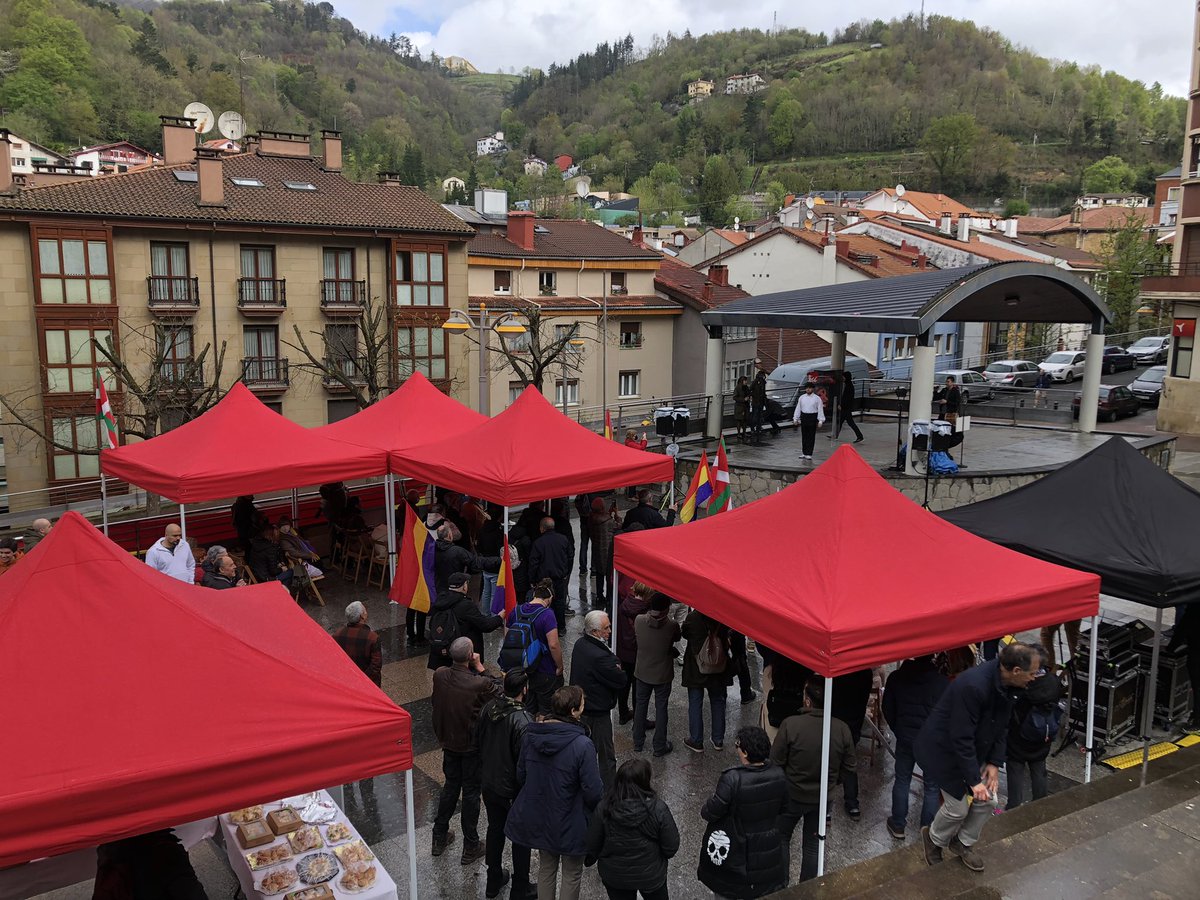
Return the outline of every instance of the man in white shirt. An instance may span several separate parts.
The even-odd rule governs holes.
[[[804,392],[798,399],[793,418],[793,423],[799,423],[802,436],[802,452],[799,458],[811,461],[815,442],[816,431],[819,425],[823,425],[825,421],[824,404],[820,396],[815,394],[813,382],[807,382],[804,387]]]
[[[146,563],[160,572],[188,584],[194,584],[195,560],[191,547],[182,541],[182,531],[178,524],[172,523],[167,525],[164,536],[147,551],[145,559]]]

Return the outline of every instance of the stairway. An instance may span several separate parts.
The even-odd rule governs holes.
[[[918,837],[910,837],[904,848],[839,870],[771,896],[780,900],[863,898],[882,900],[961,897],[976,900],[1007,898],[1179,898],[1200,896],[1200,747],[1192,747],[1151,762],[1146,787],[1140,787],[1140,767],[1118,772],[1086,785],[1079,785],[993,818],[986,826],[978,849],[988,868],[981,874],[972,873],[947,852],[945,862],[932,868],[925,863]]]

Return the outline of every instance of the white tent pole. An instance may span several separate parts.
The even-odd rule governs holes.
[[[291,515],[294,527],[299,529],[299,492],[297,488],[291,489]]]
[[[417,900],[418,896],[417,877],[417,868],[414,801],[413,796],[414,792],[412,768],[405,770],[405,796],[409,866],[409,892],[410,900]]]
[[[1145,704],[1143,727],[1143,753],[1141,775],[1141,784],[1145,786],[1148,769],[1150,738],[1157,693],[1157,686],[1161,639],[1162,617],[1163,612],[1161,607],[1156,610],[1155,629],[1153,640],[1150,679]]]
[[[828,808],[830,737],[831,733],[832,677],[826,676],[825,681],[823,716],[823,733],[821,753],[818,847],[818,860],[817,877],[824,876],[825,867],[825,847],[827,832],[827,814]]]
[[[186,511],[185,504],[180,503],[179,506],[181,537],[181,541],[186,543],[187,539],[186,516]]]
[[[1093,752],[1096,686],[1097,678],[1097,659],[1098,631],[1100,619],[1098,614],[1091,617],[1091,635],[1089,653],[1089,676],[1086,721],[1085,746],[1085,783],[1090,783]]]
[[[102,532],[107,537],[109,532],[109,528],[107,502],[107,495],[106,476],[102,471],[101,476],[102,521]]]
[[[388,561],[390,577],[394,581],[396,572],[397,560],[397,540],[395,520],[396,512],[396,485],[390,473],[385,476],[385,496],[387,512],[386,520],[387,528],[387,545]]]

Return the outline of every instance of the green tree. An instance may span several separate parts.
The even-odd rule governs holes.
[[[772,146],[777,156],[789,155],[793,148],[802,123],[803,109],[800,102],[790,96],[780,101],[771,114],[767,130]]]
[[[1163,251],[1158,247],[1154,233],[1145,229],[1142,219],[1131,212],[1123,225],[1104,240],[1098,257],[1103,265],[1097,281],[1101,294],[1114,316],[1107,329],[1109,333],[1120,334],[1128,332],[1131,328],[1139,302],[1141,278],[1148,267],[1163,260]]]
[[[703,221],[724,226],[730,220],[725,206],[737,191],[740,183],[739,175],[730,162],[723,155],[714,155],[709,157],[705,163],[699,189],[700,211]]]
[[[933,119],[921,138],[921,147],[938,174],[940,186],[943,190],[952,190],[961,184],[968,162],[971,158],[979,135],[979,129],[974,116],[969,114],[954,114]]]
[[[788,192],[787,188],[781,181],[771,181],[766,188],[766,192],[768,199],[770,212],[773,214],[782,208]]]
[[[1030,205],[1025,199],[1014,198],[1007,201],[1004,207],[1003,214],[1004,218],[1010,218],[1016,216],[1027,216],[1030,212]]]
[[[1135,170],[1120,157],[1115,155],[1108,155],[1089,166],[1083,171],[1082,186],[1084,191],[1090,193],[1123,193],[1131,189],[1137,176]]]
[[[417,187],[424,187],[427,179],[422,152],[419,148],[410,142],[405,145],[399,174],[403,183]]]

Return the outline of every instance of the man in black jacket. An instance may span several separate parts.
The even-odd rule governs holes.
[[[898,840],[903,840],[909,807],[909,794],[915,762],[915,744],[917,735],[948,685],[948,680],[935,666],[931,655],[907,660],[888,677],[883,695],[882,712],[896,739],[895,766],[891,813],[885,823],[889,834]],[[940,800],[937,786],[927,771],[923,776],[923,800],[920,820],[921,826],[928,826],[937,812]]]
[[[483,634],[491,632],[503,626],[503,618],[498,615],[485,615],[474,601],[468,596],[470,576],[459,571],[449,575],[449,588],[437,597],[430,612],[431,620],[438,612],[450,610],[458,623],[458,635],[469,638],[472,642],[475,654],[483,655]],[[452,664],[446,649],[431,642],[427,668],[434,670]]]
[[[435,589],[438,596],[442,595],[449,585],[449,579],[452,573],[464,573],[475,574],[484,571],[498,573],[502,559],[498,556],[481,556],[460,546],[456,542],[461,536],[459,529],[448,521],[438,527],[434,561]]]
[[[861,442],[865,439],[853,417],[856,401],[856,393],[852,373],[848,371],[843,371],[843,381],[838,410],[838,422],[837,429],[838,433],[843,425],[848,425],[856,435],[855,443]]]
[[[931,866],[942,861],[943,850],[948,848],[972,871],[983,871],[984,864],[974,847],[995,806],[999,768],[1005,764],[1007,733],[1013,704],[1018,693],[1040,675],[1044,652],[1038,644],[1013,643],[1004,647],[997,658],[960,674],[943,694],[916,739],[916,757],[923,770],[941,789],[942,804],[930,826],[921,829],[926,860]]]
[[[534,585],[546,577],[552,581],[554,596],[552,606],[560,632],[564,629],[568,599],[567,588],[573,560],[573,545],[564,535],[556,530],[554,518],[547,516],[540,520],[540,534],[532,545],[528,560],[530,584]]]
[[[646,529],[669,527],[674,521],[677,510],[673,507],[669,508],[665,517],[651,504],[653,496],[649,490],[643,489],[637,493],[638,504],[627,512],[623,519],[623,529],[627,531],[632,524],[640,524]]]
[[[488,819],[486,838],[487,878],[485,896],[494,899],[509,880],[509,873],[503,869],[502,860],[505,838],[504,829],[510,809],[518,791],[516,770],[525,729],[532,719],[524,705],[528,691],[528,677],[523,669],[514,669],[504,677],[504,696],[488,702],[482,710],[475,726],[475,743],[480,753],[482,796]],[[512,848],[513,882],[509,895],[512,900],[535,900],[536,888],[529,880],[531,849],[514,844]]]
[[[274,524],[267,522],[250,542],[247,560],[256,579],[260,582],[277,580],[290,588],[292,572],[278,539],[278,530]]]
[[[611,785],[616,773],[614,740],[611,713],[627,681],[627,676],[609,645],[611,634],[611,624],[609,616],[601,610],[591,610],[584,619],[584,635],[575,642],[572,654],[570,684],[583,687],[585,699],[584,719],[591,731],[592,742],[595,746],[600,774],[606,790]]]
[[[216,571],[205,573],[201,583],[204,587],[221,590],[237,587],[245,586],[246,582],[242,579],[238,578],[236,565],[229,555],[221,555],[217,561]]]

